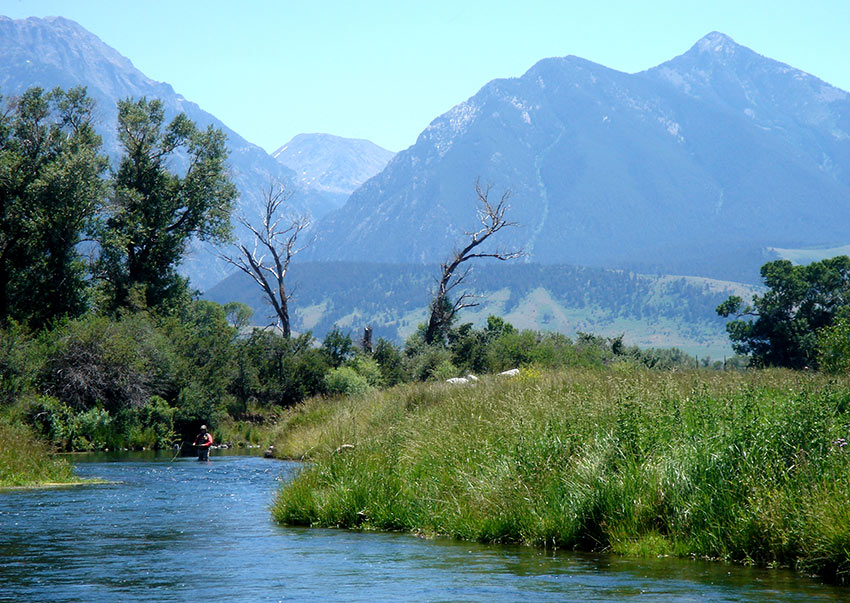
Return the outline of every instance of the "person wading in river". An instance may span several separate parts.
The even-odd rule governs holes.
[[[207,431],[206,425],[202,425],[200,429],[201,430],[195,440],[194,444],[198,450],[198,461],[209,461],[209,452],[210,448],[213,443],[213,437]]]

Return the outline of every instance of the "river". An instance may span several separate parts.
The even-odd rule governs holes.
[[[0,601],[362,601],[751,601],[841,601],[850,597],[850,591],[828,586],[784,570],[760,570],[725,564],[673,559],[636,560],[612,556],[539,551],[525,547],[481,545],[442,539],[423,539],[403,534],[281,527],[272,522],[268,508],[281,481],[291,479],[299,464],[269,460],[254,456],[214,455],[207,464],[188,458],[127,453],[118,458],[95,455],[75,457],[78,475],[108,480],[107,484],[0,493]]]

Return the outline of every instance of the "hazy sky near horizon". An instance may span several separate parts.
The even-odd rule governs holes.
[[[133,62],[148,77],[171,84],[177,92],[213,114],[250,141],[272,152],[300,132],[322,132],[370,140],[395,152],[410,146],[431,120],[471,96],[491,79],[520,76],[538,60],[553,56],[575,55],[624,72],[642,71],[683,53],[705,34],[718,30],[757,52],[810,73],[846,91],[850,89],[850,0],[715,0],[711,2],[683,0],[612,1],[530,0],[509,3],[497,0],[346,1],[175,0],[0,0],[0,14],[14,18],[60,15],[76,21]]]

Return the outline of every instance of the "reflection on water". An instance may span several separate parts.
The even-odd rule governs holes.
[[[246,456],[214,455],[208,463],[165,455],[139,455],[76,457],[78,474],[109,480],[109,484],[45,490],[0,493],[0,601],[188,601],[192,599],[238,601],[322,600],[347,601],[614,601],[844,601],[849,592],[822,585],[786,571],[765,571],[729,565],[667,559],[637,560],[605,556],[539,551],[522,547],[477,545],[442,539],[426,540],[407,535],[280,527],[271,522],[268,506],[280,481],[292,478],[299,465]]]

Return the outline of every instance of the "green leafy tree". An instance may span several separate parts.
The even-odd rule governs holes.
[[[737,318],[726,325],[735,352],[750,355],[756,366],[779,366],[799,369],[817,366],[818,331],[832,325],[837,313],[850,304],[850,257],[841,256],[802,266],[795,266],[788,260],[779,260],[767,263],[761,269],[761,274],[768,289],[762,296],[755,295],[751,304],[746,304],[739,296],[731,296],[716,309],[722,317],[733,316]]]
[[[143,292],[146,306],[160,307],[180,298],[187,290],[187,283],[175,271],[191,238],[220,242],[227,240],[231,233],[230,214],[237,192],[227,175],[226,158],[226,138],[222,131],[210,127],[202,131],[184,114],[177,115],[166,127],[162,102],[143,100],[127,100],[118,102],[118,133],[124,153],[114,180],[114,189],[109,209],[109,217],[101,235],[102,257],[102,275],[105,279],[107,294],[113,308],[131,305],[133,290]],[[178,156],[186,160],[182,175],[169,171]]]
[[[488,356],[488,351],[495,341],[503,336],[515,333],[516,329],[501,317],[490,315],[487,319],[487,326],[482,329],[474,329],[471,323],[466,323],[450,331],[448,337],[452,354],[452,362],[465,372],[482,373],[489,371]]]
[[[93,229],[105,194],[105,183],[102,177],[107,167],[107,159],[99,154],[101,141],[92,128],[93,102],[80,87],[66,92],[58,88],[46,93],[40,88],[31,88],[9,103],[0,116],[0,321],[5,323],[11,318],[40,324],[62,315],[79,316],[86,308],[86,264],[79,251],[79,245]]]
[[[228,323],[239,331],[248,327],[253,316],[253,308],[241,302],[229,302],[224,305],[224,309]]]
[[[312,346],[314,341],[310,332],[294,337],[286,338],[275,331],[255,329],[245,343],[248,360],[255,373],[248,384],[251,389],[246,395],[265,405],[291,406],[312,395],[325,393],[325,375],[330,369],[325,352]]]
[[[383,383],[388,386],[392,386],[406,381],[406,374],[404,370],[401,353],[397,346],[384,338],[379,338],[372,356],[374,360],[378,363],[381,373]]]
[[[343,331],[335,326],[325,337],[322,343],[321,349],[331,367],[336,368],[340,367],[343,363],[354,355],[355,349],[354,345],[349,333]]]
[[[215,406],[222,404],[235,373],[235,360],[237,349],[235,345],[237,330],[228,323],[224,307],[214,302],[205,300],[194,300],[163,320],[162,330],[171,340],[179,358],[177,374],[178,387],[190,389]]]

